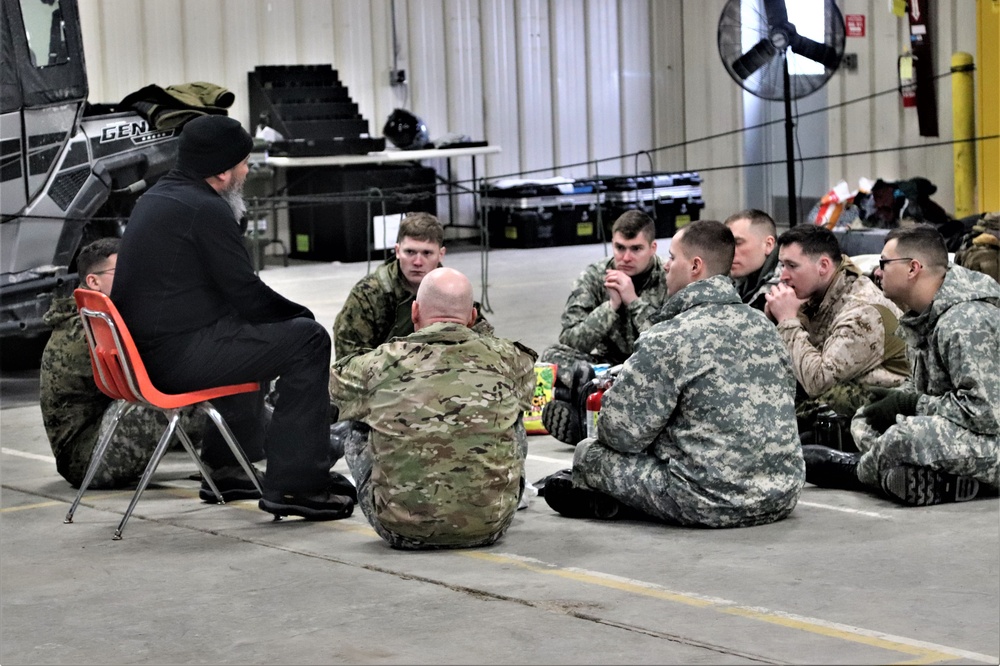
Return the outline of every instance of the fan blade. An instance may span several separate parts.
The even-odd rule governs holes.
[[[790,49],[797,54],[822,64],[827,68],[832,70],[837,68],[841,59],[836,50],[826,45],[796,34],[790,40]]]
[[[787,13],[784,0],[764,0],[764,7],[767,18],[768,26],[770,28],[781,25],[787,22]]]
[[[744,80],[748,78],[760,68],[767,64],[774,56],[777,52],[769,39],[762,39],[753,47],[732,63],[732,69],[740,78]]]

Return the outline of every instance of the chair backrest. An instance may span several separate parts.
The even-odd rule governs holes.
[[[111,299],[99,291],[79,288],[73,292],[83,324],[90,349],[91,362],[96,384],[102,392],[112,398],[135,402],[150,403],[143,394],[153,388],[130,333]]]

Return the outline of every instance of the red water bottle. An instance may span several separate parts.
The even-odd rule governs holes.
[[[604,388],[599,388],[587,396],[586,401],[586,434],[588,438],[597,438],[597,421],[601,405]]]

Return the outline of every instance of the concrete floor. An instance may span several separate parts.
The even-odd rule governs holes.
[[[131,491],[88,492],[72,526],[61,523],[74,491],[55,473],[37,403],[37,371],[2,376],[0,534],[0,658],[2,664],[418,664],[500,664],[997,663],[1000,646],[1000,517],[997,499],[909,510],[874,496],[806,487],[792,517],[775,525],[720,531],[563,519],[538,498],[518,514],[504,540],[481,550],[404,553],[391,550],[371,531],[359,510],[348,520],[327,523],[273,522],[250,501],[216,507],[198,502],[192,462],[171,451],[118,542],[110,540]],[[585,264],[603,256],[601,244],[536,250],[493,250],[489,255],[486,299],[497,332],[540,350],[556,338],[562,306],[573,280]],[[352,284],[366,272],[366,264],[301,263],[284,268],[272,260],[260,276],[281,293],[308,305],[328,328]],[[530,481],[569,465],[574,450],[545,435],[532,437],[528,465]],[[453,250],[446,263],[469,274],[481,299],[485,268],[479,252]]]

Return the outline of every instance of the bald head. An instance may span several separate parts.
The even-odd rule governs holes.
[[[444,322],[456,323],[471,327],[475,323],[477,312],[473,302],[472,285],[465,275],[452,268],[440,267],[426,274],[420,284],[411,311],[411,316],[415,330],[419,330],[433,323]]]

